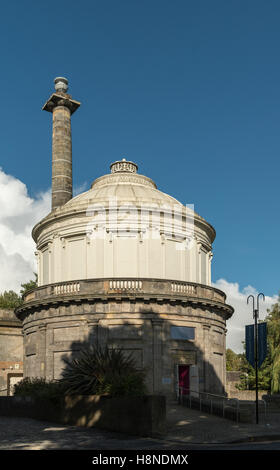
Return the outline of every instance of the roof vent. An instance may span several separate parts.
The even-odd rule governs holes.
[[[112,173],[122,172],[129,173],[137,173],[138,167],[134,162],[128,161],[124,158],[120,161],[113,162],[110,166],[111,172]]]

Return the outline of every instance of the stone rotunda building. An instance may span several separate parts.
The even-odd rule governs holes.
[[[212,244],[215,237],[215,229],[193,210],[157,189],[156,183],[146,176],[139,174],[137,165],[124,159],[111,164],[111,172],[94,180],[89,190],[72,198],[71,116],[81,105],[67,93],[68,81],[60,77],[55,80],[56,89],[42,109],[53,114],[52,211],[34,227],[32,234],[37,246],[38,274],[39,287],[25,294],[24,304],[17,311],[17,316],[23,323],[24,351],[24,376],[39,376],[54,379],[59,378],[66,358],[76,355],[80,349],[89,344],[119,348],[133,355],[139,368],[145,368],[148,392],[174,396],[181,387],[182,393],[204,391],[221,394],[225,389],[225,353],[226,321],[233,313],[233,308],[226,304],[225,294],[211,286]]]

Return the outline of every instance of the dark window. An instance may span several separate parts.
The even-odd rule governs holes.
[[[172,339],[183,340],[194,340],[195,338],[195,328],[191,327],[175,326],[171,326],[171,337]]]

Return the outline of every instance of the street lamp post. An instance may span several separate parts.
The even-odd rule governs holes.
[[[259,298],[262,297],[265,301],[265,297],[263,293],[259,293],[257,297],[257,309],[255,309],[255,300],[253,295],[249,295],[247,299],[247,304],[249,303],[249,299],[252,298],[253,300],[253,316],[255,324],[254,331],[255,348],[254,346],[255,353],[255,365],[256,387],[256,424],[260,423],[259,422],[259,418],[258,399],[258,329],[259,307]]]

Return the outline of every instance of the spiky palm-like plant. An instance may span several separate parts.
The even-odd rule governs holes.
[[[123,351],[119,349],[99,348],[91,346],[83,349],[80,353],[79,356],[70,360],[65,360],[66,366],[62,374],[61,382],[67,394],[74,395],[107,394],[114,396],[119,395],[142,395],[145,393],[144,376],[144,372],[137,370],[134,360],[131,355],[126,356]]]

